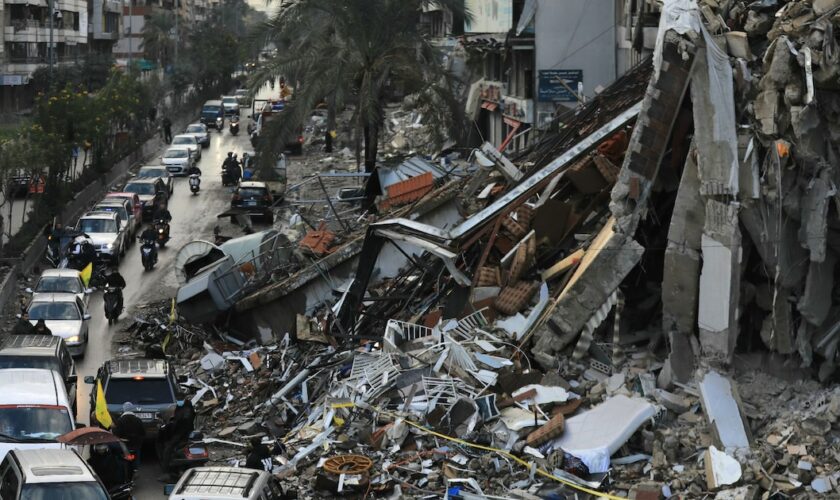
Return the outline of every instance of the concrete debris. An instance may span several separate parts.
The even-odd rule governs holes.
[[[840,240],[837,152],[840,148],[840,52],[833,31],[840,28],[839,2],[827,0],[668,0],[649,20],[660,18],[654,57],[542,131],[527,150],[514,155],[477,142],[472,154],[423,157],[432,133],[412,105],[417,95],[386,109],[383,156],[408,155],[379,170],[378,214],[363,214],[349,190],[340,209],[320,180],[354,178],[340,189],[355,190],[368,175],[357,172],[349,150],[288,173],[286,203],[314,207],[287,213],[288,265],[247,284],[223,323],[198,327],[179,320],[170,325],[168,304],[153,304],[141,312],[123,340],[126,351],[175,358],[191,380],[202,431],[215,442],[213,461],[241,460],[245,442],[257,434],[277,444],[274,473],[304,496],[572,498],[583,488],[618,497],[752,499],[821,496],[837,491],[840,473],[833,436],[840,413],[840,393],[835,386],[840,346],[840,290],[835,276]]]

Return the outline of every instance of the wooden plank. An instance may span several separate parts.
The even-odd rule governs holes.
[[[585,255],[585,251],[583,249],[579,249],[574,252],[542,272],[541,275],[543,281],[547,281],[565,272],[581,261]]]

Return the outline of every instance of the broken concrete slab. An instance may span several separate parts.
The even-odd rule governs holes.
[[[741,235],[738,222],[738,205],[733,203],[723,203],[710,199],[706,203],[706,221],[701,243],[703,263],[700,279],[700,288],[698,300],[698,323],[700,343],[705,356],[728,363],[731,359],[737,339],[738,332],[741,262]]]
[[[655,407],[643,399],[617,395],[596,406],[589,410],[574,416],[566,420],[565,432],[562,437],[554,441],[555,445],[583,461],[592,473],[605,472],[609,469],[610,456],[626,443],[636,431],[640,427],[655,414]]]
[[[723,486],[736,484],[741,478],[742,473],[741,466],[738,461],[711,445],[706,451],[704,455],[704,462],[706,474],[706,482],[708,490],[715,490]]]
[[[834,270],[836,262],[836,258],[833,252],[827,250],[824,262],[810,262],[809,270],[802,295],[797,303],[797,308],[804,319],[814,326],[820,326],[826,319],[832,304],[832,291],[834,284]]]
[[[701,403],[716,441],[728,453],[733,453],[750,448],[750,439],[740,407],[740,398],[733,381],[714,371],[708,371],[699,383]]]

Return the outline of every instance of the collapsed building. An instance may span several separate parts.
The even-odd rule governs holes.
[[[840,0],[758,1],[668,0],[662,8],[654,55],[581,107],[558,117],[538,143],[518,157],[508,158],[488,144],[475,151],[463,169],[441,169],[419,160],[393,174],[379,202],[385,216],[337,240],[324,226],[311,230],[298,246],[308,249],[311,264],[240,295],[231,306],[231,325],[264,341],[264,347],[236,345],[188,362],[217,373],[226,358],[247,367],[254,384],[225,385],[227,404],[242,404],[230,415],[217,408],[221,393],[202,409],[227,440],[263,431],[287,445],[277,472],[298,487],[319,492],[481,498],[484,494],[523,498],[582,493],[596,496],[757,498],[758,493],[808,496],[838,490],[840,476],[831,442],[834,422],[840,414],[840,391],[818,384],[834,380],[840,331],[840,303],[835,298],[835,265],[840,248],[836,175],[839,53],[833,29],[840,23]]]

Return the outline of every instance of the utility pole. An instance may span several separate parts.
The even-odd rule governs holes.
[[[179,0],[175,0],[175,41],[174,56],[173,73],[177,66],[178,60],[178,47],[180,43],[179,30]]]
[[[53,41],[54,13],[54,0],[49,0],[48,4],[49,16],[49,37],[48,48],[47,52],[48,60],[48,73],[49,87],[52,83],[53,69],[53,56],[54,50],[53,45],[54,45]]]
[[[128,49],[128,70],[130,74],[132,66],[133,48],[133,0],[128,0],[129,4],[129,26]]]

